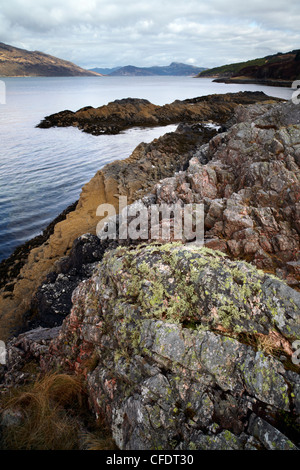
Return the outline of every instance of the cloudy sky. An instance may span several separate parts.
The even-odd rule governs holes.
[[[260,57],[274,53],[300,48],[300,0],[250,0],[246,2],[239,0],[66,0],[0,0],[0,41],[14,46],[32,50],[39,50],[73,62],[85,68],[122,66],[130,64],[139,66],[166,65],[174,61],[209,67]]]

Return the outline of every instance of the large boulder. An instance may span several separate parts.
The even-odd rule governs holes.
[[[152,449],[295,449],[300,440],[295,430],[299,422],[299,369],[294,353],[294,342],[300,335],[299,313],[300,309],[300,294],[281,281],[244,262],[233,262],[221,253],[206,248],[171,243],[163,245],[157,244],[120,247],[107,253],[91,278],[81,283],[73,293],[73,307],[71,313],[64,322],[57,338],[52,341],[43,362],[45,368],[58,367],[86,374],[90,404],[96,415],[105,416],[118,447],[127,450]]]

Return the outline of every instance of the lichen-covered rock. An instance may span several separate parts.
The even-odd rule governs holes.
[[[299,248],[300,244],[300,168],[300,133],[299,108],[291,102],[276,104],[260,104],[238,107],[228,132],[220,133],[198,149],[185,171],[158,183],[152,191],[155,204],[190,203],[203,203],[205,211],[205,238],[206,246],[224,251],[232,257],[252,261],[257,267],[273,273],[287,281],[291,286],[299,288],[300,276]]]
[[[294,444],[288,439],[282,433],[276,429],[271,425],[262,419],[254,415],[251,415],[249,426],[251,433],[265,445],[266,449],[271,450],[295,450]]]
[[[247,263],[230,261],[224,254],[196,246],[172,243],[120,247],[107,253],[91,278],[81,283],[73,293],[73,309],[64,322],[57,338],[52,341],[43,360],[44,368],[57,366],[85,373],[90,403],[95,413],[106,418],[119,448],[131,450],[150,449],[243,449],[296,448],[299,443],[299,435],[296,430],[299,423],[299,368],[292,360],[292,342],[299,337],[300,295],[281,281],[260,271]]]
[[[13,388],[21,384],[32,381],[40,372],[40,364],[43,364],[43,359],[48,353],[48,348],[51,341],[58,336],[61,327],[47,328],[38,327],[38,328],[23,333],[16,337],[11,339],[6,345],[6,351],[7,351],[5,363],[0,370],[0,393],[3,392],[9,388]],[[29,364],[33,365],[30,370]]]

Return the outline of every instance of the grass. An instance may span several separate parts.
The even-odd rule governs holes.
[[[20,416],[15,423],[2,428],[2,436],[1,449],[6,450],[75,450],[83,447],[88,450],[93,448],[114,449],[115,445],[102,423],[97,427],[95,421],[91,419],[91,414],[87,410],[85,394],[82,379],[76,376],[60,373],[51,373],[41,377],[31,384],[17,388],[11,392],[9,396],[2,400],[2,408],[6,412]],[[92,432],[84,431],[86,423],[93,421]]]
[[[103,434],[103,430],[99,430],[92,433],[91,432],[87,432],[82,435],[82,443],[85,450],[116,450],[118,449],[111,437],[104,437]]]

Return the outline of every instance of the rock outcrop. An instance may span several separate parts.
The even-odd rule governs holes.
[[[36,126],[41,128],[60,127],[66,127],[70,126],[77,127],[83,131],[94,135],[109,134],[117,134],[121,131],[133,126],[156,126],[172,124],[176,124],[182,122],[193,123],[207,120],[211,120],[220,124],[225,122],[232,114],[235,107],[239,104],[247,105],[259,101],[268,101],[271,99],[262,92],[240,92],[234,94],[230,93],[222,95],[210,95],[181,101],[177,100],[172,103],[161,106],[155,105],[144,99],[129,98],[115,101],[98,108],[89,107],[85,107],[75,112],[67,110],[56,113],[46,117]]]
[[[284,279],[295,288],[299,288],[300,274],[299,248],[300,244],[300,169],[300,108],[290,102],[277,105],[256,105],[238,108],[229,130],[212,138],[209,143],[200,147],[195,155],[190,161],[187,170],[158,183],[153,189],[151,202],[157,204],[173,204],[204,203],[205,219],[205,242],[206,246],[224,251],[232,257],[253,262],[257,267],[276,274]]]
[[[119,207],[119,196],[126,195],[129,204],[150,191],[155,183],[187,167],[188,162],[195,152],[199,145],[210,140],[216,133],[216,129],[210,129],[196,124],[188,128],[180,129],[176,132],[167,134],[149,144],[141,143],[127,159],[116,161],[107,165],[96,173],[94,177],[84,186],[78,202],[72,210],[67,212],[58,223],[47,232],[49,236],[41,239],[35,244],[28,243],[28,249],[18,249],[10,259],[1,263],[1,275],[3,279],[0,294],[0,337],[4,340],[19,326],[25,313],[31,309],[31,303],[33,295],[49,273],[55,270],[55,263],[69,254],[75,239],[86,233],[95,234],[97,225],[101,219],[96,214],[97,207],[101,204],[108,203],[113,205],[118,213]]]
[[[29,311],[38,314],[26,325],[32,328],[7,343],[7,363],[0,367],[0,392],[34,379],[39,372],[63,371],[83,376],[90,407],[95,416],[104,418],[118,447],[123,450],[139,450],[268,449],[292,450],[300,447],[300,405],[299,352],[300,330],[299,257],[299,196],[300,108],[289,101],[281,104],[268,103],[237,107],[226,124],[226,132],[212,133],[197,124],[181,124],[175,133],[167,135],[149,145],[141,144],[128,160],[108,165],[87,185],[75,210],[56,226],[62,229],[58,238],[56,230],[31,260],[40,267],[46,249],[50,248],[47,279],[43,282],[37,271],[27,299]],[[128,196],[129,208],[162,204],[204,204],[204,248],[188,240],[139,239],[101,240],[95,236],[96,206],[102,202],[111,202],[116,207],[115,194]],[[24,263],[14,290],[5,291],[11,307],[20,286],[25,290],[24,275],[31,265]],[[80,224],[94,231],[72,240]],[[73,217],[74,232],[66,241],[64,232]],[[170,214],[168,220],[158,219],[161,224],[173,222]],[[118,214],[115,218],[117,229],[120,222]],[[105,198],[98,199],[101,188]]]
[[[72,288],[85,277],[60,268],[59,259],[69,254],[74,239],[84,233],[94,234],[97,223],[96,211],[98,204],[106,202],[113,204],[118,212],[118,200],[114,195],[127,196],[129,204],[140,199],[146,204],[204,203],[205,221],[205,244],[209,247],[219,249],[232,257],[251,261],[258,267],[285,279],[292,287],[299,288],[299,108],[291,102],[276,104],[272,103],[239,106],[226,124],[228,131],[217,134],[196,124],[179,126],[177,132],[168,134],[150,144],[140,144],[129,159],[109,164],[94,177],[84,188],[76,210],[70,213],[65,221],[57,225],[54,234],[40,247],[32,251],[18,278],[10,286],[10,291],[4,290],[2,304],[2,324],[8,325],[9,318],[23,315],[27,311],[34,312],[50,326],[46,317],[61,318],[69,311]],[[53,292],[57,297],[62,290],[64,301],[53,302]],[[39,301],[32,306],[32,295],[38,292]],[[54,272],[40,288],[41,282],[50,271]],[[57,305],[62,313],[57,315]],[[55,269],[54,262],[59,262]]]
[[[87,390],[91,407],[96,415],[105,416],[118,448],[128,450],[157,449],[195,450],[200,449],[296,449],[300,442],[298,433],[300,396],[299,367],[293,361],[293,342],[300,334],[299,314],[300,294],[281,281],[258,270],[245,262],[233,262],[220,252],[195,246],[170,243],[165,245],[153,244],[134,247],[120,247],[107,253],[91,278],[80,284],[73,294],[73,308],[61,328],[38,330],[22,335],[11,348],[15,358],[17,345],[21,350],[21,356],[38,360],[41,367],[47,370],[58,368],[86,375]],[[20,377],[20,371],[16,370],[16,377]],[[9,384],[9,371],[6,379]]]

